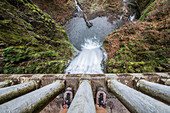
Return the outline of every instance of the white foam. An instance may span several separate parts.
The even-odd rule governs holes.
[[[68,67],[67,66],[66,73],[69,74],[67,73],[74,74],[103,74],[103,67],[101,65],[103,58],[103,51],[100,49],[101,45],[99,42],[95,42],[95,37],[91,39],[92,40],[88,39],[86,40],[84,45],[82,47],[82,51],[73,59]]]
[[[85,41],[84,45],[81,46],[83,50],[84,49],[89,49],[100,48],[102,44],[96,37],[95,35],[94,38],[91,39],[87,38],[89,39],[85,39]]]
[[[123,16],[122,14],[120,17],[120,20],[122,20]]]
[[[135,19],[136,14],[132,14],[134,15],[130,15],[129,20],[132,21]]]
[[[76,10],[77,8],[78,12],[83,12],[79,5],[78,4],[77,0],[75,0]]]

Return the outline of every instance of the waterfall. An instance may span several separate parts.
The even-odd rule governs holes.
[[[92,27],[87,27],[83,14],[83,10],[79,7],[78,2],[75,0],[75,5],[78,12],[77,11],[77,16],[73,18],[69,21],[66,24],[65,29],[72,44],[75,48],[79,51],[77,56],[75,56],[71,62],[69,64],[65,71],[66,74],[101,74],[105,73],[102,71],[104,70],[103,61],[107,56],[101,47],[103,43],[105,37],[107,37],[109,33],[111,33],[115,30],[122,26],[125,23],[123,19],[122,21],[123,15],[120,18],[121,21],[110,20],[107,16],[99,17],[94,18],[93,20],[89,20],[90,23],[94,23]],[[129,18],[129,21],[133,21],[135,18],[136,14],[134,11]],[[128,1],[132,2],[135,0],[122,0],[124,1]]]
[[[79,5],[78,4],[77,0],[75,0],[75,5],[78,12],[83,12]]]
[[[86,49],[84,48],[77,57],[73,59],[73,60],[67,68],[66,71],[67,74],[71,73],[69,74],[102,74],[103,72],[103,68],[102,70],[101,64],[103,57],[103,53],[100,48],[88,49]]]
[[[103,52],[100,47],[101,47],[101,44],[98,42],[94,42],[93,40],[89,39],[88,38],[83,46],[82,44],[82,48],[80,53],[73,59],[68,67],[67,67],[66,71],[67,75],[68,73],[73,74],[101,74],[103,73],[103,69],[101,65],[103,58]],[[95,36],[94,38],[96,38]]]
[[[129,20],[130,21],[132,22],[135,18],[136,16],[136,14],[132,14],[134,15],[130,15]]]
[[[136,13],[137,10],[135,8],[131,8],[133,7],[128,5],[130,3],[131,3],[135,5],[135,0],[123,0],[124,4],[123,8],[124,14],[123,13],[120,17],[120,21],[121,20],[123,19],[123,15],[124,17],[128,11],[129,12],[130,10],[131,13],[132,14],[128,17],[128,21],[132,22],[136,17],[137,14]],[[129,7],[130,9],[129,11],[128,9]]]
[[[103,61],[107,56],[101,47],[103,43],[105,37],[107,37],[107,35],[116,29],[117,29],[117,25],[116,22],[109,22],[107,17],[96,17],[95,19],[91,20],[88,21],[94,24],[93,25],[91,28],[87,27],[86,23],[83,17],[78,15],[66,23],[65,29],[72,44],[75,48],[79,51],[77,56],[75,56],[71,62],[69,64],[65,71],[66,74],[101,74],[105,73],[102,71],[104,70]],[[81,14],[83,12],[79,6],[76,0],[75,1],[75,5],[78,12],[77,14]]]

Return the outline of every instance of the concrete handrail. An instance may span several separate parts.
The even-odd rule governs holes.
[[[61,92],[65,87],[65,81],[63,80],[57,80],[57,81],[53,83],[43,87],[39,89],[25,95],[17,98],[1,105],[0,104],[0,109],[1,113],[33,113],[38,112],[43,108],[52,100],[59,94],[61,93]]]
[[[96,109],[95,108],[93,96],[91,86],[87,80],[83,80],[79,87],[77,92],[74,98],[68,111],[68,113],[96,113]]]
[[[5,86],[9,86],[13,83],[12,82],[11,80],[5,80],[7,81],[0,82],[0,88],[7,87]]]
[[[25,83],[12,86],[3,88],[0,89],[0,104],[1,104],[10,100],[17,97],[27,93],[34,90],[38,87],[38,85],[35,81],[32,81]]]
[[[164,100],[163,101],[168,103],[169,105],[170,103],[170,86],[163,85],[155,83],[149,82],[145,80],[139,80],[137,84],[138,89],[143,92],[160,100]]]
[[[116,80],[108,80],[108,87],[121,102],[128,108],[130,112],[135,113],[170,113],[170,106],[167,105],[146,95],[131,88],[121,83]]]

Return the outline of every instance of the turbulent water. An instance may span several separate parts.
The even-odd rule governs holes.
[[[94,25],[92,27],[88,28],[84,20],[81,16],[83,12],[79,6],[78,5],[76,0],[75,1],[76,8],[79,14],[78,15],[78,16],[72,19],[66,24],[65,29],[69,37],[70,41],[77,50],[79,50],[79,52],[77,56],[73,59],[65,71],[66,73],[75,74],[102,74],[104,69],[103,70],[102,62],[104,58],[105,54],[102,50],[101,47],[103,43],[105,37],[107,37],[107,35],[119,27],[115,21],[111,22],[109,21],[108,23],[108,18],[106,17],[97,17],[94,19],[89,21]]]
[[[104,58],[104,53],[101,48],[102,45],[105,37],[110,33],[116,29],[116,23],[115,21],[115,25],[107,21],[108,20],[107,17],[98,17],[90,21],[94,25],[90,28],[88,28],[83,18],[79,17],[75,17],[68,22],[65,28],[66,31],[69,37],[70,41],[74,46],[76,48],[79,50],[79,54],[72,60],[70,64],[65,71],[67,72],[65,73],[76,74],[100,74],[104,73],[103,70],[102,61]]]
[[[76,8],[78,12],[82,12],[82,10],[79,6],[77,2],[77,0],[75,0],[75,2]]]
[[[101,45],[92,41],[93,40],[87,40],[87,42],[83,45],[80,53],[72,60],[70,64],[66,70],[66,73],[77,74],[101,74],[103,73],[103,69],[101,65],[101,63],[103,59],[103,52],[100,48]]]
[[[71,43],[79,50],[83,49],[82,48],[82,44],[83,46],[86,42],[86,40],[90,40],[95,43],[95,42],[98,43],[100,42],[100,45],[102,45],[102,41],[103,43],[105,37],[115,29],[117,28],[116,25],[116,21],[114,26],[113,24],[112,24],[107,21],[108,20],[107,17],[98,17],[90,21],[94,25],[90,28],[88,28],[83,18],[79,17],[74,17],[76,18],[71,19],[67,24],[65,27],[65,29],[69,37]],[[97,38],[94,38],[95,37]],[[89,45],[90,47],[90,44]]]

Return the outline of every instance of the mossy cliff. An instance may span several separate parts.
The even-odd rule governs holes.
[[[54,18],[55,22],[62,25],[66,23],[65,22],[69,20],[74,14],[73,12],[75,11],[75,5],[74,0],[33,0],[34,3],[39,6],[39,8],[45,12],[46,12],[52,16]]]
[[[141,12],[145,10],[147,8],[145,7],[149,7],[147,6],[152,3],[152,2],[156,0],[135,0],[135,1],[139,7],[139,8]]]
[[[139,21],[135,21],[131,23],[126,23],[124,26],[110,34],[106,39],[104,43],[105,48],[108,55],[107,67],[107,71],[110,73],[128,73],[155,72],[169,72],[170,70],[170,47],[169,36],[170,30],[169,32],[170,25],[169,10],[170,6],[168,4],[168,0],[156,0],[156,2],[151,3],[153,4],[148,5],[147,9],[143,11],[142,19]]]
[[[79,1],[80,5],[85,12],[87,12],[91,13],[95,12],[99,10],[99,11],[102,10],[110,10],[115,11],[115,9],[118,13],[120,10],[119,11],[120,7],[120,4],[123,2],[120,0],[76,0]]]
[[[0,3],[0,73],[38,73],[63,73],[66,64],[72,54],[72,46],[69,41],[66,33],[64,29],[55,23],[51,16],[41,10],[30,0],[1,0]]]

